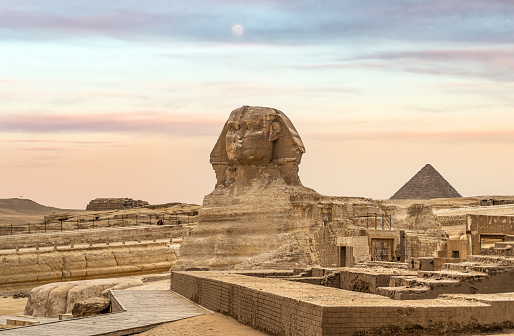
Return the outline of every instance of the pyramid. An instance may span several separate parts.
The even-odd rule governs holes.
[[[423,199],[446,198],[462,197],[440,174],[440,173],[429,164],[427,164],[389,199]]]

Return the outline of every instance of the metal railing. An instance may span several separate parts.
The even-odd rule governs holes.
[[[197,223],[197,212],[194,213],[158,214],[123,214],[102,218],[101,216],[84,218],[70,219],[58,219],[51,221],[44,221],[39,223],[15,224],[0,227],[0,236],[9,235],[43,233],[105,228],[150,225],[168,225],[191,224]]]

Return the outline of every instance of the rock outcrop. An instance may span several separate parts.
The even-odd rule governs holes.
[[[59,316],[59,314],[72,314],[76,304],[87,301],[92,298],[107,298],[107,294],[110,289],[117,290],[143,285],[143,281],[139,278],[135,277],[126,277],[124,278],[91,280],[53,283],[37,287],[31,290],[25,309],[25,315],[31,315],[35,317],[49,317],[54,318]],[[87,313],[83,309],[80,313]]]
[[[128,198],[98,198],[90,201],[86,208],[87,211],[94,211],[115,210],[130,209],[132,208],[148,206],[149,204],[148,202],[140,200],[135,200]]]
[[[74,304],[72,311],[73,318],[92,316],[109,312],[110,302],[109,298],[99,297],[93,297]]]

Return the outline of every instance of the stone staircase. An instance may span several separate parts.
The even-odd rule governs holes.
[[[378,287],[375,294],[386,296],[398,300],[431,299],[436,298],[441,294],[474,294],[478,293],[482,294],[514,292],[514,258],[508,258],[496,256],[481,256],[468,256],[468,262],[445,264],[441,271],[418,271],[417,276],[392,276],[388,287]]]

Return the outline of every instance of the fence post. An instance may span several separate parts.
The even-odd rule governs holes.
[[[45,220],[44,225],[45,234],[47,231],[47,223]]]
[[[29,234],[31,234],[30,225],[30,223],[28,223],[28,228]]]
[[[10,232],[11,230],[10,234],[13,235],[13,224],[11,222],[10,228]]]
[[[63,230],[63,226],[62,223],[63,225],[63,220],[60,220],[60,229],[61,233]]]

